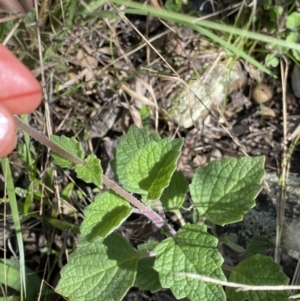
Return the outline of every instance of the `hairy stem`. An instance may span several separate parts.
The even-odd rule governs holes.
[[[116,193],[122,197],[134,206],[140,210],[140,213],[146,216],[160,229],[165,227],[168,228],[170,235],[175,236],[176,232],[170,225],[166,223],[162,217],[149,207],[148,207],[141,202],[131,194],[122,188],[115,182],[111,180],[103,174],[102,174],[104,184]],[[14,118],[18,127],[22,130],[26,132],[32,137],[41,143],[75,164],[85,165],[85,161],[71,154],[59,146],[54,143],[49,139],[45,136],[28,125],[23,122],[18,116],[14,115]]]

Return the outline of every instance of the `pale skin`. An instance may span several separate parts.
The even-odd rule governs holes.
[[[40,85],[30,72],[7,48],[0,44],[0,157],[4,157],[14,150],[16,143],[16,124],[13,115],[18,115],[27,114],[35,110],[39,105],[42,98],[42,94]]]

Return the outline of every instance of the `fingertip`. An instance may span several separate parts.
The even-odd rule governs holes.
[[[41,87],[39,83],[32,75],[28,69],[16,58],[7,48],[0,44],[0,79],[1,83],[0,98],[0,103],[6,106],[6,107],[12,114],[16,114],[18,115],[30,113],[38,107],[41,101],[42,97],[42,92]]]
[[[4,157],[8,155],[11,151],[12,152],[15,147],[16,143],[16,127],[15,122],[13,116],[8,109],[4,106],[0,104],[0,157]]]

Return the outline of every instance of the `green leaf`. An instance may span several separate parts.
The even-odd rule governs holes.
[[[265,62],[266,66],[270,67],[274,67],[274,68],[278,66],[279,64],[279,60],[275,54],[268,54],[265,58]]]
[[[134,286],[138,287],[140,291],[141,290],[148,290],[152,292],[153,293],[157,291],[162,289],[159,280],[158,272],[153,269],[153,267],[155,259],[156,258],[147,256],[148,257],[141,257],[138,262],[137,273],[136,281]],[[156,241],[150,240],[144,244],[138,246],[138,249],[139,253],[148,253],[154,249],[158,244],[158,242]]]
[[[53,226],[59,229],[64,231],[71,230],[72,234],[73,233],[79,234],[80,233],[79,228],[78,226],[73,224],[66,221],[59,220],[55,218],[44,217],[45,221],[46,221]]]
[[[300,13],[296,12],[295,12],[291,13],[291,14],[287,16],[286,21],[286,28],[293,30],[297,29],[300,25]]]
[[[126,169],[131,160],[136,153],[147,144],[152,141],[158,141],[161,139],[157,133],[152,134],[151,135],[147,129],[139,129],[137,126],[133,125],[129,129],[127,135],[121,137],[120,140],[119,145],[116,150],[115,159],[116,160],[112,160],[111,164],[114,170],[116,181],[122,182],[126,182]]]
[[[16,292],[14,293],[8,293],[6,297],[1,297],[2,300],[10,300],[14,297],[9,295],[19,295],[15,293],[22,291],[20,277],[20,264],[18,261],[5,258],[0,258],[0,285],[4,287],[8,287],[14,289]],[[18,300],[37,300],[40,290],[41,280],[33,271],[26,267],[25,266],[26,280],[26,298],[22,299],[20,295]]]
[[[29,181],[33,181],[36,179],[37,175],[37,170],[36,161],[33,160],[32,157],[30,149],[30,143],[26,144],[27,140],[26,142],[25,140],[25,144],[18,143],[17,145],[17,149],[18,155],[19,155],[22,162],[26,165],[26,169],[28,173]],[[26,139],[26,136],[23,137]]]
[[[225,293],[221,285],[213,284],[190,278],[178,274],[187,273],[192,273],[210,277],[221,280],[227,281],[222,271],[221,267],[223,259],[217,248],[218,241],[215,237],[208,233],[205,226],[185,224],[173,238],[168,238],[159,244],[154,250],[156,257],[154,268],[159,274],[160,282],[163,288],[170,288],[177,299],[186,297],[193,301],[207,301],[216,300],[220,301],[225,300]]]
[[[149,129],[149,126],[151,118],[151,109],[147,106],[143,106],[140,110],[140,115],[142,120],[142,124],[144,128]]]
[[[271,257],[264,256],[257,254],[240,262],[234,269],[229,278],[229,282],[239,283],[249,285],[288,285],[289,279],[282,271],[282,267],[277,264],[273,261]],[[253,301],[288,301],[291,294],[287,291],[241,291],[237,292],[236,288],[232,288],[226,287],[226,294],[229,299],[233,301],[246,301],[244,300]]]
[[[184,1],[180,0],[167,0],[165,4],[165,7],[168,11],[169,10],[176,12],[180,12],[181,11],[182,3]]]
[[[25,263],[25,256],[24,243],[22,234],[20,217],[18,208],[18,204],[15,192],[15,187],[11,169],[9,161],[7,157],[5,157],[0,160],[2,169],[3,176],[5,187],[4,197],[8,196],[10,210],[13,218],[13,222],[16,235],[17,245],[19,253],[19,257],[18,259],[19,263],[20,283],[23,288],[23,292],[26,296],[26,286]]]
[[[76,251],[70,255],[69,262],[61,271],[61,278],[56,289],[56,291],[66,297],[71,301],[92,301],[96,300],[115,301],[123,300],[122,299],[133,284],[136,276],[136,271],[139,254],[121,235],[114,233],[104,239],[99,238],[91,243],[85,240],[81,240]]]
[[[168,138],[156,142],[150,142],[135,155],[126,168],[126,177],[127,181],[122,183],[124,188],[131,192],[138,193],[146,197],[147,200],[154,200],[160,198],[161,195],[164,188],[168,186],[171,178],[176,168],[177,163],[184,140],[182,139],[176,139],[172,140]]]
[[[273,245],[271,241],[268,238],[264,237],[254,236],[247,245],[246,250],[246,251],[249,256],[251,255],[255,255],[259,253],[261,254],[265,254],[267,250],[273,247]]]
[[[244,253],[246,251],[242,246],[238,245],[237,240],[237,235],[234,233],[224,233],[224,234],[218,237],[220,242],[227,245],[230,248],[236,252]]]
[[[70,138],[69,138],[65,136],[61,136],[51,135],[50,140],[61,147],[68,152],[81,159],[85,158],[84,157],[84,152],[82,146],[74,137]],[[53,157],[54,161],[55,164],[63,168],[74,168],[75,164],[71,162],[65,158],[51,150],[51,156]]]
[[[179,210],[182,206],[185,200],[186,194],[188,187],[188,182],[185,178],[182,172],[180,171],[175,170],[175,171],[171,179],[169,186],[165,188],[161,197],[160,200],[162,204],[164,211],[174,211]]]
[[[87,240],[90,241],[98,237],[105,237],[110,234],[113,230],[117,229],[132,212],[132,207],[125,200],[111,192],[107,192],[96,196],[95,201],[84,209],[85,218],[81,225],[81,228],[80,228],[82,236],[86,236]]]
[[[72,182],[71,182],[67,184],[63,189],[61,193],[61,197],[65,200],[67,201],[71,199],[71,196],[74,189],[75,184]]]
[[[102,185],[102,177],[103,171],[101,165],[101,161],[94,155],[89,155],[85,161],[87,163],[84,165],[79,165],[81,164],[76,165],[75,170],[76,173],[78,178],[82,179],[84,182],[88,183],[92,183],[99,187],[100,186]]]
[[[190,188],[192,199],[201,217],[205,217],[214,224],[223,225],[240,221],[245,213],[255,205],[255,199],[261,189],[261,185],[264,174],[264,157],[245,157],[238,159],[232,158],[222,161],[214,161],[204,168],[197,169],[191,184]]]
[[[299,31],[295,32],[292,32],[287,36],[286,41],[298,43],[300,42],[300,35]],[[292,49],[292,51],[293,55],[296,60],[300,60],[300,51],[295,49]]]

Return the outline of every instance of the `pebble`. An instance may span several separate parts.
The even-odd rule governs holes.
[[[298,98],[300,98],[300,68],[295,64],[292,72],[291,81],[292,89],[294,93],[294,95]]]
[[[256,86],[255,86],[253,90],[252,91],[252,98],[256,103],[260,104],[268,102],[272,97],[273,96],[273,92],[271,88],[268,86],[264,84],[260,84]]]

